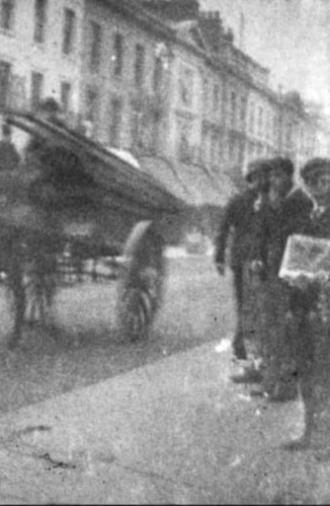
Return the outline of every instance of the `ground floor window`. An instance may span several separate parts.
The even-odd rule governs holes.
[[[0,110],[4,109],[7,106],[8,102],[9,91],[10,85],[10,81],[11,67],[10,63],[0,60]]]

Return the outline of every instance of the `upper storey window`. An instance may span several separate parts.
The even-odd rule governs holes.
[[[76,16],[75,12],[71,9],[65,7],[64,12],[63,37],[62,50],[63,54],[68,55],[73,52],[74,43]]]
[[[34,19],[35,23],[34,32],[34,41],[38,43],[43,43],[45,40],[46,19],[47,5],[47,0],[35,0],[35,10]]]
[[[13,29],[14,21],[15,0],[2,0],[1,4],[0,19],[0,26],[2,30],[9,31]]]

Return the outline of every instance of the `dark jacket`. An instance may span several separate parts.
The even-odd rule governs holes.
[[[262,233],[260,234],[261,242],[261,249],[258,245],[259,254],[265,266],[266,276],[270,278],[277,277],[281,264],[287,240],[290,235],[297,234],[314,235],[311,218],[313,207],[313,201],[302,189],[298,188],[290,193],[278,209],[274,209],[269,206],[263,213],[263,218]],[[289,309],[294,312],[305,312],[310,311],[317,300],[315,289],[312,285],[306,293],[296,288],[290,288],[289,295]]]
[[[259,235],[260,243],[256,249],[260,252],[258,255],[264,263],[267,273],[277,275],[280,267],[287,239],[292,234],[304,233],[304,231],[308,225],[313,204],[311,199],[302,189],[298,188],[290,192],[279,207],[275,209],[268,204],[263,207],[261,231]]]
[[[224,263],[225,259],[225,253],[230,232],[233,232],[230,255],[231,265],[233,269],[242,265],[245,262],[255,257],[254,250],[260,226],[259,221],[260,210],[256,206],[256,202],[258,198],[257,192],[252,190],[246,190],[245,192],[233,197],[226,206],[224,214],[215,243],[215,263]]]
[[[317,305],[319,297],[320,288],[317,282],[310,284],[307,290],[303,291],[296,289],[292,290],[291,303],[291,310],[296,311],[301,311],[305,313],[312,311],[317,311]],[[305,235],[321,238],[330,239],[330,206],[319,216],[312,211],[309,215],[301,231]]]

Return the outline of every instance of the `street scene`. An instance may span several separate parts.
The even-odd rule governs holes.
[[[330,498],[330,82],[329,38],[330,4],[317,0],[0,0],[0,504],[329,504]]]

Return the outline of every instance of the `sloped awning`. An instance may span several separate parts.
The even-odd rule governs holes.
[[[121,210],[125,210],[138,216],[154,213],[177,213],[185,209],[187,204],[185,200],[177,197],[175,193],[171,193],[161,181],[153,175],[140,170],[125,158],[116,154],[100,144],[93,141],[62,125],[55,124],[31,114],[12,111],[6,111],[6,119],[11,125],[46,141],[52,148],[53,155],[56,152],[63,163],[71,160],[74,168],[80,169],[95,182],[96,186],[104,192],[104,197],[102,201],[103,206]]]
[[[224,206],[230,198],[237,190],[235,186],[228,176],[222,172],[220,176],[205,167],[194,164],[175,164],[163,158],[150,156],[139,157],[140,168],[157,179],[161,183],[174,195],[188,204],[195,207],[206,206]]]
[[[226,174],[216,175],[209,169],[203,166],[194,164],[182,164],[180,167],[180,175],[186,185],[194,195],[195,205],[198,206],[203,206],[207,205],[212,206],[224,206],[235,191],[235,187],[234,186]]]
[[[141,170],[153,177],[166,187],[167,190],[178,198],[184,201],[189,205],[195,206],[195,199],[193,194],[191,191],[180,178],[174,165],[165,159],[160,157],[148,156],[143,156],[139,158]]]

